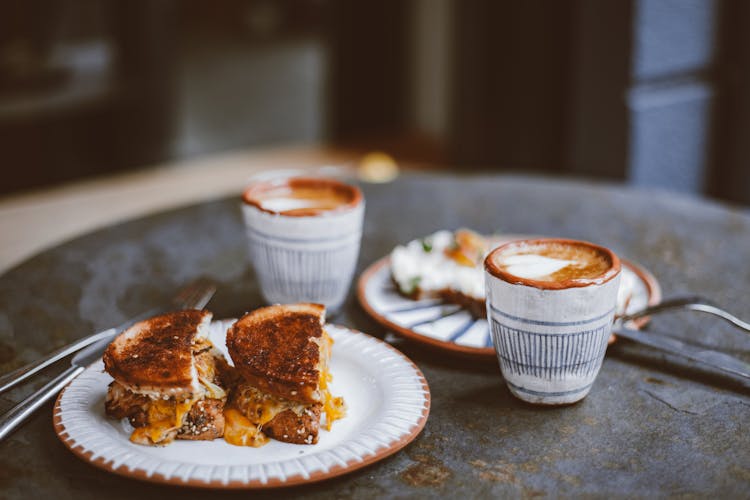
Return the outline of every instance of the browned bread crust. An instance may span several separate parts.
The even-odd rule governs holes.
[[[280,441],[296,444],[316,444],[318,441],[318,437],[322,407],[321,403],[316,403],[307,408],[301,416],[291,410],[287,410],[279,414],[263,426],[262,430],[267,436]]]
[[[430,298],[438,298],[448,303],[460,305],[468,310],[474,318],[486,318],[486,302],[475,297],[470,296],[458,291],[448,288],[429,293],[421,289],[417,286],[408,294],[403,292],[399,287],[397,282],[391,276],[391,280],[399,294],[412,300],[422,300]]]
[[[105,351],[103,357],[105,369],[114,379],[135,392],[161,392],[172,396],[189,395],[196,387],[193,354],[193,347],[201,325],[207,325],[211,318],[211,313],[207,311],[185,310],[161,315],[135,324],[116,338]]]
[[[237,370],[248,383],[267,393],[295,401],[314,403],[320,400],[319,386],[321,353],[320,344],[322,340],[325,309],[321,304],[304,304],[278,305],[258,309],[240,318],[227,332],[227,348]]]
[[[471,313],[474,318],[486,318],[486,302],[482,300],[467,295],[455,290],[449,289],[445,289],[438,292],[442,300],[446,302],[459,305],[467,309]]]

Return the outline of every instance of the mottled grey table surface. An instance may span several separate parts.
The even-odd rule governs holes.
[[[551,409],[532,407],[513,398],[504,385],[496,363],[467,360],[404,342],[395,343],[424,371],[432,392],[432,412],[422,434],[402,452],[367,468],[327,482],[282,490],[283,495],[318,497],[381,496],[690,496],[747,497],[750,493],[750,388],[622,340],[610,349],[590,395],[578,405]],[[507,176],[463,177],[408,175],[391,184],[366,186],[367,214],[359,270],[388,252],[394,245],[442,228],[470,227],[482,232],[534,233],[594,240],[653,270],[667,296],[693,291],[712,298],[742,317],[750,318],[750,213],[691,198],[594,184]],[[261,304],[258,291],[246,261],[238,200],[224,199],[164,213],[101,230],[38,255],[0,277],[0,373],[9,370],[72,339],[115,324],[169,296],[178,285],[198,275],[210,275],[223,284],[210,306],[216,317],[234,316]],[[77,459],[56,439],[51,422],[50,403],[25,426],[0,445],[0,498],[134,498],[207,496],[207,492],[144,483],[105,473]],[[684,313],[656,317],[650,327],[722,350],[750,362],[750,338],[711,318]],[[380,337],[386,333],[362,312],[352,294],[342,315],[335,320]],[[0,396],[0,411],[4,411],[34,388],[25,386]],[[211,497],[274,497],[280,492],[228,492],[211,493]]]

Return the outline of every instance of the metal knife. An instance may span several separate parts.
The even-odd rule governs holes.
[[[171,309],[188,309],[193,308],[202,309],[209,301],[217,289],[215,284],[207,279],[198,279],[179,290],[177,294],[170,303],[147,311],[129,319],[117,327],[81,338],[50,353],[33,362],[19,368],[9,373],[0,376],[0,394],[12,388],[45,368],[91,344],[105,338],[112,340],[117,333],[125,330],[137,322],[167,311]]]
[[[750,364],[726,354],[687,343],[683,341],[665,334],[652,331],[641,331],[614,324],[613,331],[617,336],[670,353],[713,368],[728,374],[750,380]]]
[[[0,417],[0,442],[26,420],[36,410],[54,396],[71,381],[85,370],[85,368],[95,362],[100,358],[112,339],[108,337],[84,348],[74,355],[71,361],[71,367],[66,370],[34,393],[20,402],[6,413]],[[117,334],[117,329],[111,329],[106,332]]]

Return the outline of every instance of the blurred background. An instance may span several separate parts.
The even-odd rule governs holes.
[[[5,0],[0,21],[0,195],[240,148],[312,144],[388,152],[401,162],[465,172],[486,171],[536,172],[619,180],[632,184],[705,195],[736,203],[750,204],[750,2],[735,0],[508,1],[504,0],[223,0],[211,1]]]

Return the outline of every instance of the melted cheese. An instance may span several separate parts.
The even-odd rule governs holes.
[[[216,371],[214,355],[211,350],[205,351],[206,347],[214,348],[210,341],[203,339],[197,343],[194,349],[203,351],[195,356],[195,365],[202,390],[192,398],[181,401],[157,399],[150,401],[146,409],[147,415],[147,425],[135,429],[129,439],[135,443],[167,444],[174,440],[178,430],[183,426],[186,415],[195,403],[206,397],[223,400],[226,396],[224,389],[212,382],[216,376]]]
[[[177,430],[182,427],[184,418],[198,398],[194,398],[178,402],[171,400],[157,400],[152,402],[149,406],[147,411],[148,415],[148,425],[142,427],[136,428],[130,436],[130,441],[138,443],[142,443],[147,441],[153,444],[167,444],[174,440]]]
[[[265,445],[269,440],[261,431],[262,426],[274,419],[277,415],[287,410],[291,410],[300,415],[304,410],[304,405],[272,396],[261,391],[249,385],[240,385],[236,389],[232,408],[225,409],[224,413],[225,419],[225,430],[224,437],[227,442],[234,445],[259,447]]]
[[[254,424],[238,410],[230,408],[224,411],[225,422],[224,437],[225,441],[233,445],[259,447],[268,443],[269,438],[262,433],[259,425]]]
[[[326,416],[326,430],[330,431],[334,421],[343,418],[346,414],[346,407],[343,398],[339,397],[333,397],[330,392],[328,385],[334,378],[326,366],[321,368],[320,373],[319,387],[323,405],[323,411]],[[325,359],[329,359],[333,340],[324,330],[323,335],[325,342],[321,348],[325,350]]]
[[[245,415],[248,416],[253,423],[261,426],[271,421],[279,414],[287,410],[291,410],[300,415],[304,410],[304,405],[272,396],[262,392],[254,388],[248,388],[244,392],[240,407]]]
[[[270,440],[261,430],[263,426],[285,411],[290,410],[299,416],[303,415],[308,408],[308,404],[277,397],[263,392],[253,386],[246,384],[236,387],[232,402],[233,407],[224,409],[225,425],[224,438],[228,443],[239,446],[248,446],[259,447],[264,445]],[[326,416],[326,429],[330,430],[333,422],[345,416],[346,411],[343,398],[331,396],[328,386],[332,380],[332,376],[325,365],[321,362],[319,389],[324,412]],[[329,359],[333,340],[324,330],[323,339],[321,346],[321,361]]]

